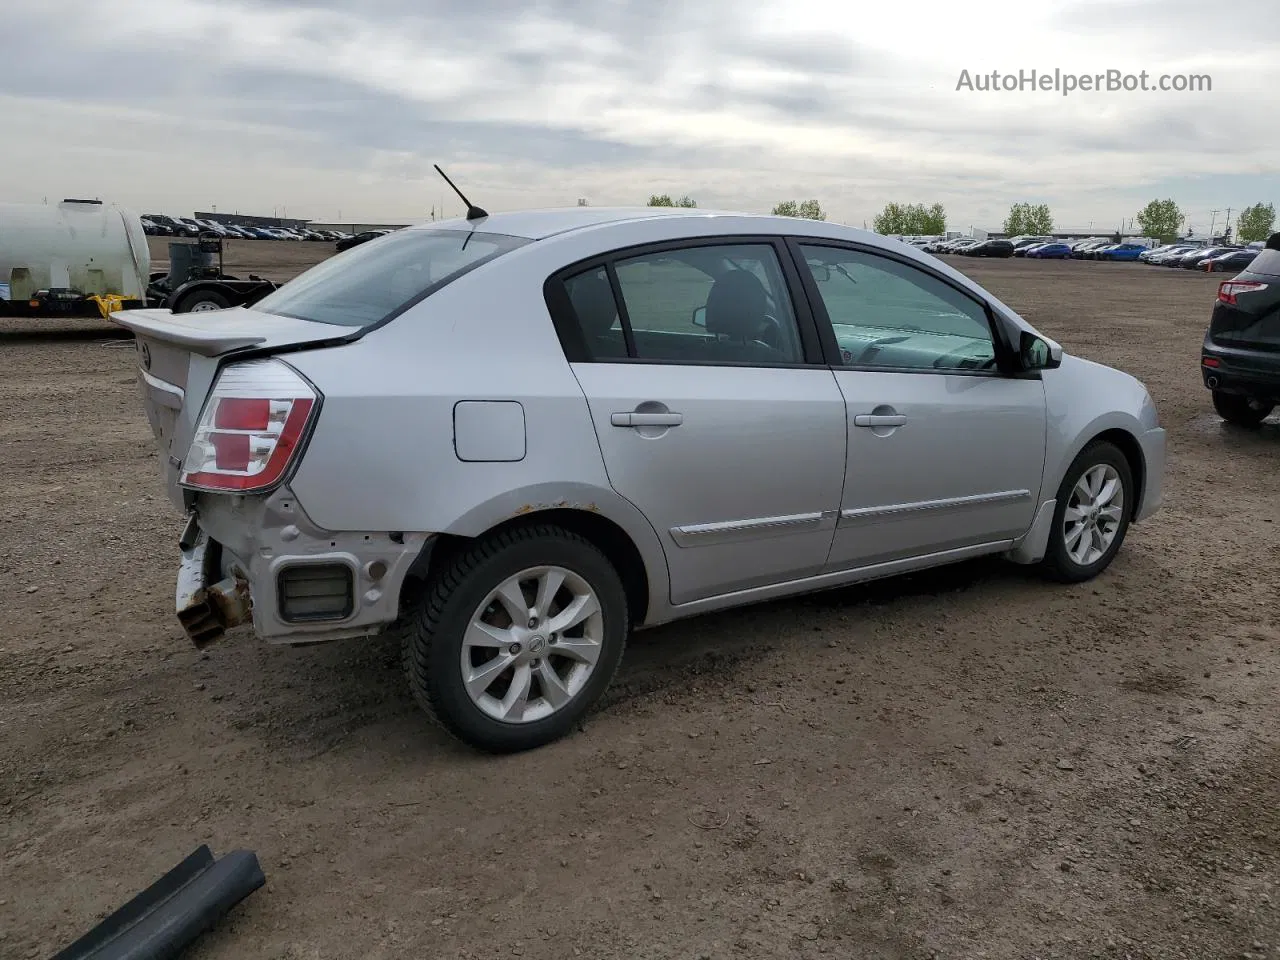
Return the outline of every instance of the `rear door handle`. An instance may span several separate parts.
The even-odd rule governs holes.
[[[627,413],[612,413],[611,418],[611,424],[616,427],[667,426],[677,426],[683,423],[683,415],[675,412],[659,413],[647,413],[629,412]]]
[[[908,421],[904,415],[855,415],[854,420],[855,426],[872,428],[877,427],[895,427],[903,425]]]

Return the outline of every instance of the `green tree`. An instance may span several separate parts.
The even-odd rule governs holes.
[[[1046,235],[1052,232],[1054,223],[1050,208],[1045,204],[1015,203],[1011,207],[1003,228],[1006,235],[1015,236],[1027,234],[1034,235]]]
[[[810,199],[798,203],[791,200],[781,202],[773,208],[772,214],[776,216],[792,217],[823,221],[828,217],[817,200]]]
[[[1273,204],[1269,203],[1264,204],[1260,203],[1245,208],[1240,212],[1237,222],[1237,236],[1240,241],[1247,243],[1260,240],[1265,240],[1273,231],[1275,220],[1275,209]]]
[[[940,235],[946,233],[946,215],[944,206],[940,203],[935,203],[926,209],[922,205],[918,205],[920,219],[914,232],[919,235]]]
[[[875,232],[884,235],[907,234],[907,215],[904,207],[896,202],[887,203],[881,212],[873,218],[872,225]]]
[[[661,195],[651,195],[646,205],[654,207],[671,207],[694,208],[697,206],[696,202],[687,195],[675,200],[668,194]]]
[[[815,199],[810,199],[801,202],[799,205],[799,216],[802,218],[819,221],[825,221],[827,217],[826,213]]]
[[[1184,219],[1183,213],[1172,199],[1152,200],[1137,214],[1136,219],[1144,235],[1150,237],[1155,237],[1166,243],[1176,239]]]
[[[927,208],[922,204],[903,205],[896,203],[889,203],[873,220],[873,229],[878,233],[886,235],[939,235],[946,232],[946,214],[942,204],[936,203]]]

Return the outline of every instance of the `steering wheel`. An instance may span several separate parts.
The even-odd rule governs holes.
[[[970,356],[963,355],[964,348],[958,348],[937,358],[932,365],[935,369],[990,369],[995,367],[997,362],[994,356],[985,360]],[[958,356],[959,362],[950,359]]]
[[[784,336],[781,323],[774,317],[766,314],[760,328],[755,338],[773,349],[781,351],[785,350]]]

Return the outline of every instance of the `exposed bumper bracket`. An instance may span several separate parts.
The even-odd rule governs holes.
[[[220,575],[221,546],[198,529],[192,536],[190,522],[182,540],[182,558],[178,574],[175,603],[177,616],[188,637],[198,649],[221,638],[227,629],[245,623],[253,615],[248,581],[238,576],[215,580]]]

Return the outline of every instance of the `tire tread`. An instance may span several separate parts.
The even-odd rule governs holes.
[[[503,552],[524,543],[550,539],[578,544],[596,554],[604,565],[613,567],[604,553],[587,538],[551,524],[528,524],[507,529],[477,540],[454,556],[449,563],[432,578],[418,606],[397,630],[401,636],[402,662],[413,698],[426,715],[430,723],[462,741],[471,742],[450,718],[440,702],[439,693],[430,682],[430,664],[433,648],[442,630],[448,600],[483,564],[496,558]],[[613,680],[621,661],[630,627],[628,611],[623,607],[622,646],[603,689],[607,689]]]
[[[1138,505],[1134,500],[1136,493],[1133,482],[1133,469],[1123,451],[1107,439],[1095,439],[1086,445],[1074,459],[1064,475],[1058,491],[1048,549],[1040,564],[1041,573],[1050,579],[1063,583],[1080,583],[1091,579],[1106,570],[1123,544],[1132,516]],[[1061,552],[1062,522],[1066,500],[1079,475],[1083,472],[1082,464],[1096,463],[1097,453],[1103,449],[1125,466],[1129,484],[1125,489],[1124,522],[1106,564],[1092,574],[1082,576],[1078,566],[1062,559]]]

